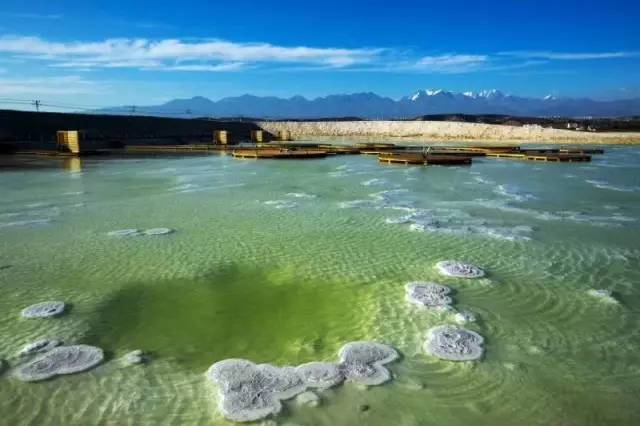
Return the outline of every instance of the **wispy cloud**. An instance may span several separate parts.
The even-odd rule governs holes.
[[[434,72],[451,73],[460,73],[474,71],[486,65],[490,60],[489,56],[485,55],[453,54],[444,54],[446,55],[432,56],[426,56],[421,58],[415,63],[414,67],[418,70]]]
[[[537,59],[556,60],[595,60],[604,59],[627,58],[636,57],[640,56],[640,52],[636,51],[620,51],[598,52],[565,52],[543,51],[525,51],[509,51],[499,52],[498,54],[502,56],[507,56],[517,58]]]
[[[317,48],[302,46],[291,47],[274,45],[267,43],[239,43],[222,40],[210,40],[186,42],[178,39],[169,39],[154,41],[143,39],[111,39],[95,42],[52,42],[37,37],[5,36],[0,38],[0,52],[19,57],[26,57],[50,62],[53,66],[70,67],[76,65],[80,67],[109,68],[132,68],[207,71],[236,70],[240,68],[240,64],[263,64],[267,63],[330,66],[339,68],[372,62],[381,53],[382,49]]]
[[[13,18],[22,19],[50,20],[58,20],[63,18],[63,15],[59,14],[47,14],[25,13],[0,13],[0,15]]]
[[[16,78],[0,78],[0,96],[29,96],[66,95],[91,94],[97,92],[101,89],[98,83],[87,80],[79,76],[73,75],[68,76],[52,77]]]
[[[248,68],[287,71],[311,71],[340,70],[356,72],[383,72],[437,74],[455,74],[502,71],[524,68],[540,69],[545,64],[556,61],[599,60],[638,57],[640,52],[630,51],[588,52],[566,52],[519,50],[490,53],[452,52],[424,55],[411,51],[386,48],[366,48],[284,46],[263,42],[249,43],[215,39],[167,39],[153,40],[142,38],[117,38],[94,41],[81,41],[59,42],[37,37],[8,35],[0,37],[0,60],[18,60],[39,61],[53,68],[84,70],[123,68],[147,70],[183,72],[233,72]]]

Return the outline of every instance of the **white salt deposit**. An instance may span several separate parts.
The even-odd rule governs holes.
[[[352,342],[343,346],[339,353],[341,370],[347,379],[366,385],[379,385],[391,379],[391,373],[384,365],[397,359],[399,356],[396,350],[390,346],[373,342]]]
[[[427,354],[448,360],[457,361],[468,361],[477,360],[481,358],[484,352],[483,343],[485,339],[477,333],[472,331],[451,326],[446,325],[435,327],[429,330],[427,340],[424,345],[424,349]]]
[[[71,374],[85,371],[94,367],[100,363],[104,357],[103,351],[99,348],[86,345],[76,345],[72,346],[59,346],[47,352],[33,360],[25,364],[18,367],[15,372],[15,377],[19,380],[28,382],[45,380],[60,375]]]
[[[135,350],[126,354],[121,358],[121,362],[126,365],[135,365],[144,363],[148,361],[148,359],[142,350]]]
[[[444,275],[459,278],[477,278],[482,277],[486,274],[484,270],[474,265],[452,260],[445,261],[437,262],[436,266],[440,273]]]
[[[611,303],[617,303],[617,300],[613,297],[613,293],[610,290],[606,289],[591,289],[587,291],[587,295],[588,294],[601,300]]]
[[[219,397],[218,404],[219,410],[227,419],[238,422],[254,421],[280,412],[282,408],[282,401],[298,396],[298,402],[317,405],[321,401],[315,393],[305,392],[310,388],[327,388],[338,384],[346,378],[367,385],[378,385],[390,379],[391,375],[384,365],[398,358],[397,352],[390,346],[369,342],[353,342],[345,345],[340,351],[340,363],[313,362],[294,367],[289,366],[279,367],[267,364],[256,364],[250,361],[241,359],[229,359],[217,362],[211,366],[207,373],[208,378],[218,386]]]
[[[284,195],[294,198],[307,199],[311,199],[316,198],[316,195],[312,194],[305,193],[291,192]]]
[[[29,306],[23,309],[21,313],[22,317],[27,318],[40,318],[51,317],[59,315],[63,313],[66,307],[64,302],[58,301],[46,301],[48,302],[43,302]]]
[[[461,324],[465,324],[471,322],[475,322],[476,318],[475,314],[469,311],[462,310],[455,314],[454,318],[457,323]]]
[[[509,184],[502,184],[504,185],[499,185],[493,190],[496,194],[504,196],[518,202],[521,202],[537,198],[533,195],[522,191],[517,187]]]
[[[364,186],[382,186],[387,184],[388,182],[387,180],[378,178],[374,178],[362,182],[360,183]]]
[[[344,380],[344,376],[337,365],[333,363],[321,362],[311,362],[297,366],[297,373],[301,376],[308,387],[317,388],[328,388],[336,385],[340,383]]]
[[[453,299],[447,295],[452,291],[449,287],[429,282],[411,282],[405,285],[406,293],[406,300],[413,304],[417,305],[424,308],[438,310],[444,310],[449,309]]]
[[[137,236],[141,235],[141,233],[139,229],[131,228],[129,229],[123,229],[119,230],[111,231],[107,233],[108,236],[123,237]]]
[[[240,359],[228,359],[216,363],[208,370],[208,378],[219,386],[219,408],[221,412],[227,419],[238,422],[254,421],[270,415],[279,413],[282,407],[281,400],[291,398],[304,391],[306,387],[303,381],[293,368],[279,368],[265,364],[257,365],[249,361]]]
[[[52,349],[61,345],[62,341],[55,339],[40,339],[35,341],[24,346],[24,348],[20,351],[19,355],[23,356],[38,353],[46,352]]]
[[[165,228],[161,227],[159,228],[153,228],[145,230],[141,233],[144,235],[149,236],[166,235],[174,232],[174,230],[170,228]]]
[[[265,201],[264,204],[268,206],[271,206],[277,209],[288,209],[297,207],[298,204],[296,202],[289,200],[268,200],[270,201]]]
[[[51,223],[53,219],[40,219],[24,220],[0,223],[0,228],[9,227],[32,226],[45,225]]]

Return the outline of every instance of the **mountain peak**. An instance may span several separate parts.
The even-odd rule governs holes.
[[[493,99],[502,98],[506,96],[499,90],[495,89],[490,89],[492,90],[484,90],[478,93],[478,97],[481,97],[491,99]]]

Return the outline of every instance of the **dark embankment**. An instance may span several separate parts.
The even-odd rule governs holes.
[[[144,116],[127,116],[19,111],[11,110],[0,110],[0,153],[20,149],[50,149],[56,147],[56,130],[79,130],[83,132],[83,140],[93,148],[116,148],[124,145],[161,144],[212,143],[212,131],[224,129],[231,132],[232,141],[240,141],[249,139],[251,130],[259,128],[251,122],[198,119],[165,118]]]

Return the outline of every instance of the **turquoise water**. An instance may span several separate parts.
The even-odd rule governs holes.
[[[15,160],[17,166],[0,171],[0,356],[15,367],[19,349],[40,337],[58,337],[69,343],[89,343],[105,349],[107,361],[92,371],[38,383],[20,383],[8,368],[0,378],[0,414],[7,424],[228,424],[217,411],[216,389],[203,374],[213,362],[232,357],[283,365],[336,359],[339,348],[350,340],[374,340],[394,345],[404,357],[390,366],[395,380],[366,390],[350,383],[321,393],[322,405],[312,409],[289,401],[275,422],[295,424],[507,425],[520,424],[571,425],[639,424],[640,412],[640,147],[608,147],[606,154],[584,164],[552,164],[478,158],[470,168],[380,166],[372,156],[342,156],[296,162],[236,160],[228,156],[209,156]],[[415,310],[404,299],[404,283],[420,279],[450,285],[456,308],[473,311],[480,320],[466,326],[486,337],[486,356],[477,363],[453,363],[428,357],[421,348],[429,327],[455,323],[451,314]],[[439,276],[433,265],[444,259],[463,259],[489,271],[486,279],[468,281]],[[68,314],[51,320],[20,319],[20,309],[35,302],[58,299],[70,303]],[[170,227],[176,232],[162,236],[112,237],[108,232],[128,228],[148,229]],[[147,350],[153,360],[147,365],[124,367],[117,358],[134,349]],[[587,294],[588,289],[611,289],[618,303],[610,303]]]

